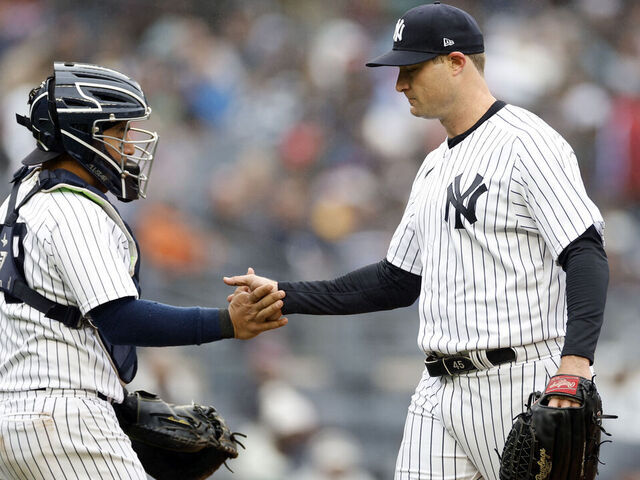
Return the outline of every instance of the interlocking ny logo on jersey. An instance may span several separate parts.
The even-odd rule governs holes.
[[[455,177],[454,181],[447,187],[447,202],[445,212],[444,220],[448,222],[449,214],[449,206],[452,205],[455,209],[455,228],[460,229],[464,228],[462,223],[461,214],[471,225],[477,221],[475,213],[476,203],[479,197],[488,190],[486,186],[483,182],[483,177],[477,174],[470,187],[461,194],[460,185],[462,174]],[[468,197],[467,206],[464,205],[464,202]]]
[[[405,27],[404,21],[403,19],[399,19],[395,27],[395,29],[393,37],[393,41],[396,42],[402,41],[402,37],[403,31]]]

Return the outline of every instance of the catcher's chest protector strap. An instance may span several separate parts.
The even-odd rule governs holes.
[[[19,211],[35,194],[42,190],[51,191],[62,188],[70,188],[87,192],[87,196],[94,199],[96,194],[108,204],[108,200],[97,190],[81,182],[74,176],[62,170],[40,172],[38,181],[16,207],[18,190],[22,181],[34,171],[23,167],[14,174],[13,185],[8,204],[6,217],[0,227],[0,290],[4,295],[6,303],[24,303],[41,312],[47,317],[62,323],[67,327],[77,329],[82,328],[83,316],[77,307],[56,303],[30,288],[26,282],[23,268],[24,258],[23,239],[26,233],[25,223],[18,223]],[[100,335],[106,351],[110,356],[122,381],[128,383],[133,379],[137,370],[137,359],[135,347],[113,345]],[[134,245],[135,263],[132,277],[139,291],[138,273],[139,273],[138,249],[128,227],[120,220],[126,229],[127,236]],[[95,201],[104,207],[102,203]]]
[[[29,172],[25,166],[15,174],[13,181],[14,185],[10,194],[6,218],[0,226],[0,289],[4,294],[6,303],[25,303],[43,313],[48,317],[61,322],[71,328],[79,328],[82,318],[80,311],[76,307],[59,304],[48,299],[29,287],[26,283],[23,268],[24,257],[23,240],[26,231],[25,224],[17,222],[20,208],[36,194],[43,186],[38,182],[34,188],[26,194],[20,204],[16,206],[18,190],[22,181]]]

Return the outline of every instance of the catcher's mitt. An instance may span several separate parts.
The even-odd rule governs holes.
[[[597,473],[601,431],[607,434],[601,426],[601,419],[606,418],[617,418],[611,415],[603,415],[601,399],[592,381],[578,376],[556,375],[550,379],[544,393],[535,392],[530,395],[526,411],[516,417],[515,422],[507,438],[502,456],[499,475],[501,480],[593,480]],[[548,407],[550,396],[562,396],[580,402],[580,407],[570,408]]]
[[[146,472],[157,480],[171,480],[175,479],[196,480],[207,478],[230,458],[236,458],[238,454],[236,444],[241,444],[236,437],[243,434],[231,433],[224,420],[212,406],[205,407],[195,404],[178,406],[164,402],[157,395],[143,391],[136,391],[125,396],[124,402],[113,406],[122,429],[130,438],[134,450],[137,454]]]

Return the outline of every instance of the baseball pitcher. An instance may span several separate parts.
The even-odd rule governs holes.
[[[437,2],[408,10],[396,23],[391,51],[366,64],[370,67],[393,66],[399,69],[395,89],[406,98],[412,116],[439,120],[448,134],[440,145],[426,156],[415,178],[405,211],[383,260],[330,281],[276,282],[250,274],[225,279],[226,283],[254,289],[269,283],[287,292],[282,313],[351,314],[409,306],[419,298],[418,346],[425,354],[426,367],[411,400],[395,469],[395,480],[435,479],[478,480],[547,478],[553,461],[551,448],[542,473],[519,476],[501,468],[501,456],[515,416],[522,412],[531,392],[545,391],[544,408],[570,412],[597,403],[583,400],[594,397],[591,366],[602,322],[608,281],[608,263],[603,247],[603,217],[585,191],[573,150],[561,135],[533,113],[494,98],[483,76],[485,60],[483,35],[476,21],[465,11]],[[576,466],[597,459],[597,451],[575,449]],[[598,445],[600,411],[595,407],[590,421],[597,424],[598,437],[582,434],[591,445]],[[564,382],[572,383],[569,389],[556,388]],[[505,452],[504,459],[512,458],[513,449]],[[554,419],[544,423],[552,430]]]

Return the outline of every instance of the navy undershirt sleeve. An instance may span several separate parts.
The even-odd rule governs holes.
[[[228,310],[197,307],[178,307],[145,300],[139,300],[129,297],[112,301],[92,309],[88,315],[94,324],[111,343],[118,345],[153,346],[166,346],[195,345],[233,337],[234,333]]]
[[[562,355],[577,355],[587,358],[592,365],[594,358],[594,354],[602,325],[609,277],[609,268],[601,237],[594,226],[590,226],[581,236],[566,247],[558,258],[558,262],[566,273],[567,313],[567,330]]]
[[[333,314],[338,315],[353,314],[393,309],[412,305],[420,294],[421,277],[396,267],[385,259],[377,263],[359,269],[333,280],[323,281],[297,282],[278,282],[278,288],[285,291],[286,295],[284,299],[283,314],[301,313],[306,314]]]

